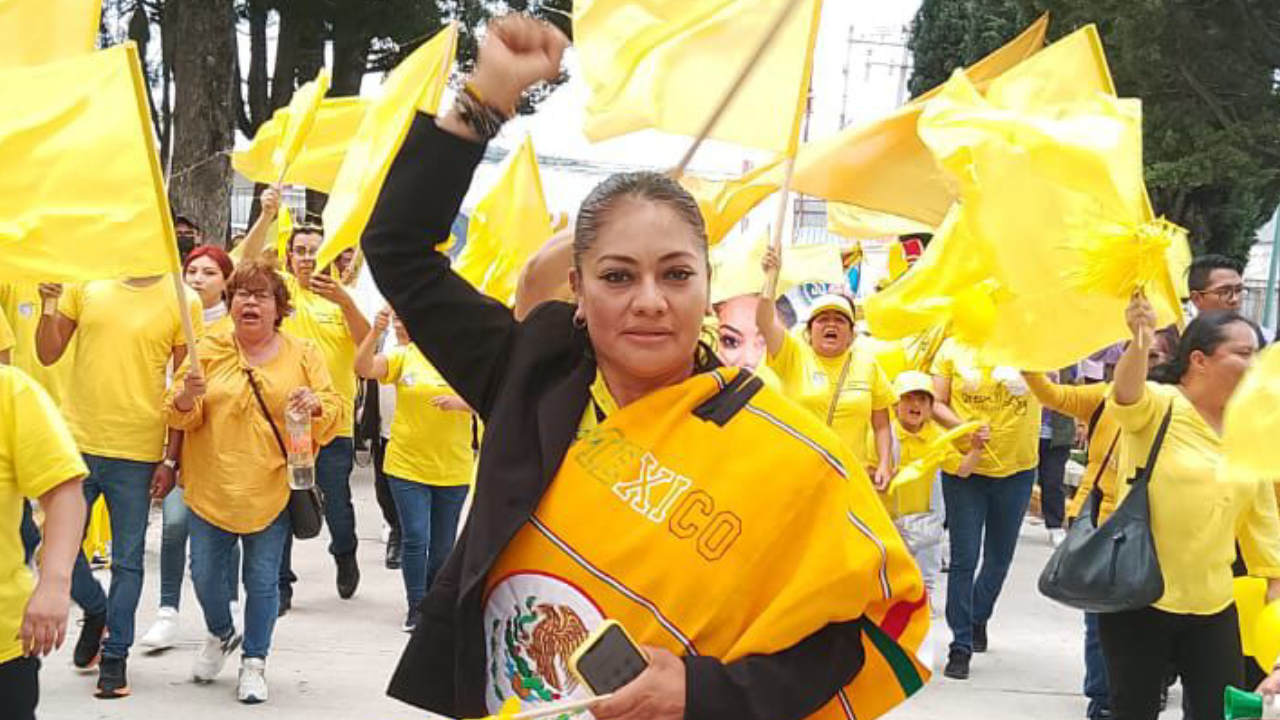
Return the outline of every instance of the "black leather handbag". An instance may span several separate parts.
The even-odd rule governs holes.
[[[323,495],[317,485],[306,489],[291,489],[288,506],[292,535],[299,540],[311,539],[318,536],[323,526],[324,514]],[[288,453],[282,437],[266,405],[252,372],[246,368],[246,376],[260,408],[267,420],[287,464]]]
[[[1072,608],[1097,613],[1121,612],[1147,607],[1158,601],[1165,591],[1151,528],[1148,486],[1173,413],[1171,404],[1158,430],[1145,465],[1139,472],[1125,498],[1110,517],[1099,527],[1096,523],[1102,496],[1099,483],[1095,480],[1094,489],[1076,521],[1071,527],[1064,541],[1051,556],[1039,579],[1039,592],[1049,598]],[[1100,475],[1115,448],[1114,441],[1099,471]]]

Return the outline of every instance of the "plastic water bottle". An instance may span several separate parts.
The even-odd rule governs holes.
[[[288,453],[287,462],[290,489],[309,489],[315,485],[314,455],[312,450],[311,419],[306,413],[289,410],[286,414],[286,442]]]
[[[1229,686],[1224,691],[1224,717],[1228,720],[1272,720],[1280,717],[1280,710],[1274,702],[1269,701],[1259,694],[1245,691]]]

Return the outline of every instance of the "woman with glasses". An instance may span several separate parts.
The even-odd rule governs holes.
[[[234,331],[202,338],[197,351],[202,372],[190,375],[190,363],[183,364],[164,402],[167,424],[185,432],[182,454],[190,528],[192,578],[209,633],[195,662],[192,675],[197,682],[214,682],[230,655],[244,642],[238,692],[241,703],[266,702],[265,663],[278,610],[277,580],[283,551],[290,532],[287,510],[289,495],[285,455],[275,433],[284,431],[286,410],[307,412],[312,418],[313,443],[324,444],[334,436],[345,416],[340,396],[335,392],[323,359],[315,345],[280,332],[282,322],[292,307],[284,279],[262,261],[247,261],[237,268],[226,285]],[[235,629],[225,580],[230,568],[230,549],[238,542],[242,547],[246,599],[243,636]]]

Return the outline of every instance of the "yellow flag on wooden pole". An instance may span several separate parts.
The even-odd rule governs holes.
[[[96,45],[101,13],[101,0],[0,0],[0,68],[19,66],[38,65],[92,52]]]
[[[284,171],[284,183],[301,186],[324,193],[331,192],[348,147],[356,137],[370,101],[357,97],[326,98],[321,102],[310,130],[305,137],[300,151]],[[281,141],[281,134],[288,117],[278,113],[259,128],[248,148],[232,153],[232,165],[235,170],[253,182],[272,184],[279,180],[279,169],[273,161],[274,154]]]
[[[790,0],[651,0],[642,4],[629,0],[580,0],[574,4],[574,44],[582,62],[582,73],[590,91],[585,132],[594,142],[648,128],[697,137],[721,100],[721,94],[707,88],[730,88],[755,51],[754,39],[765,37]],[[793,130],[803,112],[813,42],[822,1],[804,0],[786,17],[780,30],[708,136],[749,147],[785,153],[793,150]]]
[[[455,264],[455,270],[484,293],[507,304],[512,304],[521,271],[528,260],[551,236],[552,230],[532,140],[527,136],[517,150],[511,153],[498,181],[477,205],[470,217],[465,246]]]
[[[282,183],[287,170],[303,148],[303,144],[313,125],[322,101],[329,88],[330,78],[328,68],[322,68],[315,79],[305,84],[295,92],[289,105],[276,114],[285,113],[280,143],[273,149],[272,162],[277,170],[276,184]]]
[[[100,278],[152,276],[179,270],[176,242],[145,96],[145,82],[135,45],[127,44],[45,65],[0,69],[0,166],[11,170],[0,174],[0,280],[73,282]]]
[[[694,196],[706,224],[709,243],[713,245],[718,244],[744,216],[770,195],[778,191],[780,187],[777,183],[761,180],[761,176],[775,166],[777,162],[751,171],[738,178],[726,180],[709,180],[686,174],[679,178],[679,183]]]
[[[456,55],[457,27],[451,24],[416,50],[393,70],[368,108],[357,135],[349,146],[323,214],[325,238],[317,259],[317,267],[323,267],[332,262],[344,250],[355,247],[369,219],[391,163],[403,142],[418,110],[436,114]]]

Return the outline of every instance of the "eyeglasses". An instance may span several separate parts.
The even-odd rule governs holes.
[[[242,301],[246,301],[251,299],[257,302],[262,303],[272,299],[273,295],[270,291],[264,290],[252,290],[245,288],[238,288],[235,292],[233,298]]]
[[[1237,297],[1244,299],[1249,296],[1250,288],[1243,285],[1227,285],[1214,288],[1210,288],[1199,292],[1203,295],[1213,295],[1223,302],[1228,302]]]

